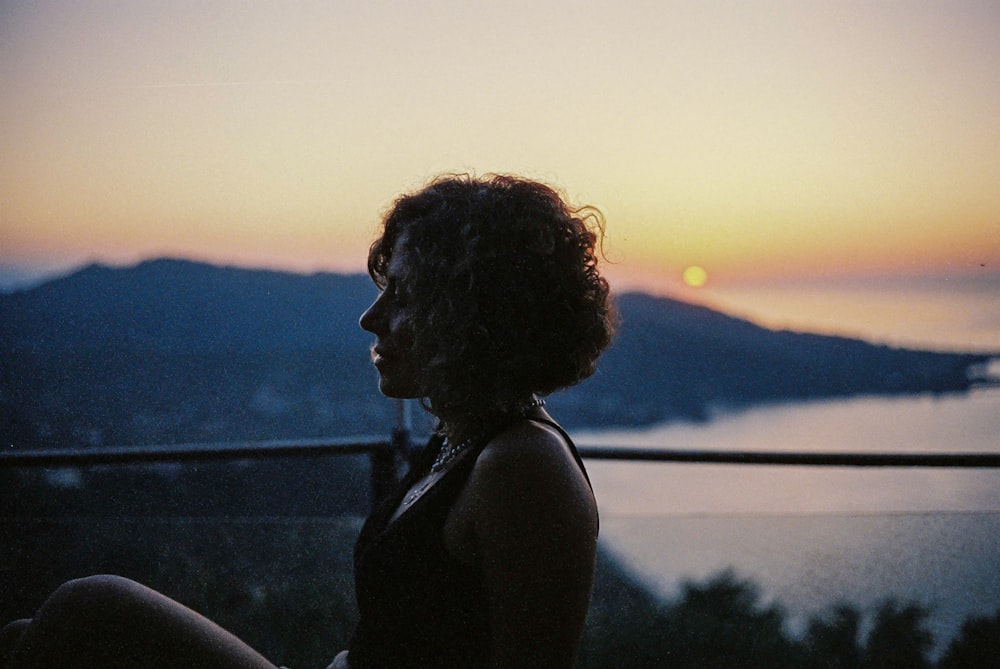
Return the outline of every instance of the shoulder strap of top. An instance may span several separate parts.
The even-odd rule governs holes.
[[[591,489],[592,487],[588,473],[576,446],[572,439],[562,426],[553,420],[546,417],[536,416],[528,416],[529,420],[547,425],[555,429],[562,437],[570,448],[572,454]]]

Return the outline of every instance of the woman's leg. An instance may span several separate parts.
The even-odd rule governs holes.
[[[24,632],[31,623],[31,619],[16,620],[4,626],[0,631],[0,669],[4,669],[7,659],[15,648]]]
[[[20,632],[9,661],[8,669],[25,669],[37,667],[127,667],[131,669],[178,667],[224,669],[275,669],[274,665],[233,635],[199,614],[155,591],[127,579],[114,576],[94,576],[68,582],[55,591],[29,623],[13,627],[11,635]]]

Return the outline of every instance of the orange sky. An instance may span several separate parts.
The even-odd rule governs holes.
[[[337,2],[41,0],[0,6],[0,282],[95,260],[121,264],[160,254],[301,270],[360,270],[377,215],[401,189],[411,189],[441,170],[516,171],[561,185],[576,202],[597,204],[607,215],[612,276],[618,284],[669,291],[689,264],[703,266],[716,286],[772,278],[931,272],[968,273],[1000,264],[1000,6],[993,2],[954,2],[661,2]]]

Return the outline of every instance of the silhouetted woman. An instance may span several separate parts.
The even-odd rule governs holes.
[[[419,398],[439,422],[434,436],[401,484],[367,519],[355,549],[355,582],[360,619],[349,649],[338,654],[329,669],[572,668],[590,599],[598,528],[597,508],[583,465],[569,437],[545,411],[540,397],[588,377],[611,336],[613,315],[607,283],[598,272],[595,248],[603,231],[599,212],[571,209],[553,189],[535,182],[509,176],[448,176],[396,201],[368,255],[368,271],[382,292],[361,318],[361,327],[375,335],[372,356],[382,394],[397,398]],[[258,667],[274,669],[274,665],[215,624],[166,597],[124,578],[100,576],[70,582],[57,590],[30,621],[18,621],[4,631],[15,647],[9,667]]]

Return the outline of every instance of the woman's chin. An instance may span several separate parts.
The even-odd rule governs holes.
[[[397,399],[413,399],[419,396],[416,389],[404,384],[394,383],[383,378],[379,383],[379,390],[381,394],[388,398]]]

